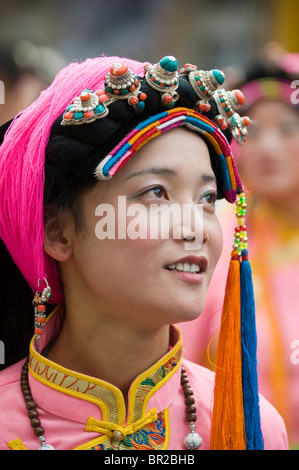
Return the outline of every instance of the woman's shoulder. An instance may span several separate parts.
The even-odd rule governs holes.
[[[2,392],[5,387],[12,387],[16,385],[16,384],[19,386],[21,374],[21,370],[24,363],[25,359],[24,359],[0,371],[0,387]]]

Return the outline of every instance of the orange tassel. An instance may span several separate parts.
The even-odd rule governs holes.
[[[243,404],[242,377],[241,323],[240,282],[240,260],[237,252],[233,252],[228,275],[220,329],[216,363],[214,399],[214,403],[211,434],[211,450],[246,450],[245,422]]]

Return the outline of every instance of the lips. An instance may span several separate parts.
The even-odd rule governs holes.
[[[164,266],[164,268],[170,270],[170,271],[186,273],[198,274],[206,271],[208,265],[208,261],[206,257],[202,256],[199,257],[195,256],[191,256],[176,260],[169,264]]]

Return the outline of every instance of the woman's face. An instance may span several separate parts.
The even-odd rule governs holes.
[[[211,167],[208,148],[200,136],[188,130],[180,128],[170,131],[144,145],[111,180],[97,183],[94,189],[84,197],[83,212],[86,228],[83,234],[76,237],[73,243],[71,258],[67,262],[72,264],[71,272],[76,291],[111,316],[121,315],[128,322],[156,327],[196,318],[203,309],[208,286],[222,249],[222,233],[215,212],[215,204],[217,189],[214,173]],[[164,208],[164,221],[169,222],[169,231],[164,227],[162,235],[154,210]],[[186,208],[173,222],[169,210],[174,205]]]
[[[299,175],[299,112],[283,102],[273,101],[260,101],[253,106],[249,112],[250,118],[257,122],[257,126],[253,125],[249,127],[247,143],[238,152],[240,155],[239,167],[243,182],[249,189],[252,193],[260,197],[268,199],[273,202],[278,202],[294,196],[299,196],[299,187],[298,183]],[[287,199],[289,204],[291,199]]]

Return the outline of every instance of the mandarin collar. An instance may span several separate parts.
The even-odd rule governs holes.
[[[30,355],[29,378],[31,387],[36,388],[38,399],[38,404],[43,408],[53,413],[72,415],[71,419],[86,422],[86,416],[90,416],[91,408],[96,416],[105,422],[113,423],[117,426],[130,426],[145,419],[146,415],[151,413],[153,409],[158,413],[167,408],[172,401],[180,386],[180,371],[182,356],[182,336],[180,330],[175,326],[170,326],[170,350],[158,361],[142,373],[132,382],[128,394],[128,409],[126,410],[125,402],[122,392],[115,386],[105,381],[70,370],[55,363],[36,351],[33,339],[30,345]],[[56,307],[48,318],[42,335],[40,339],[40,350],[44,351],[57,337],[61,328],[63,320],[63,307]],[[63,406],[63,401],[72,397],[80,400],[80,413]],[[52,400],[48,397],[51,391],[61,392],[58,399]],[[86,407],[86,413],[82,412]]]

